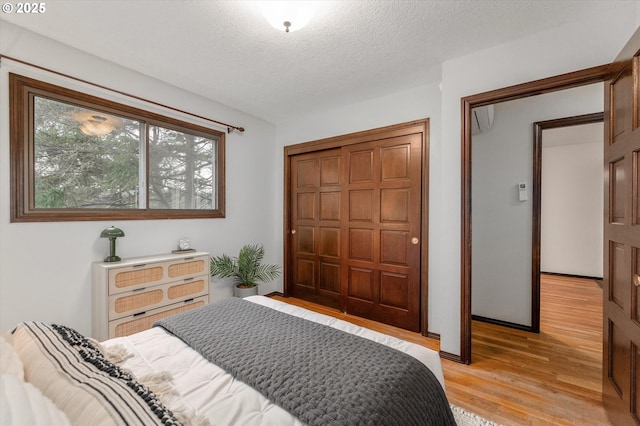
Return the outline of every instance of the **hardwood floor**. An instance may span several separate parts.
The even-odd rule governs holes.
[[[503,425],[610,425],[601,404],[602,344],[602,289],[592,280],[543,275],[541,279],[541,333],[535,334],[475,321],[472,326],[472,365],[465,365],[442,359],[447,394],[450,402]],[[296,299],[275,297],[280,300],[341,319],[434,349],[439,351],[439,342],[408,331],[342,313],[336,310]]]

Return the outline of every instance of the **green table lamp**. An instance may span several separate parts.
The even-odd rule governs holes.
[[[123,237],[125,236],[124,232],[120,229],[112,226],[103,230],[100,236],[102,238],[108,238],[110,242],[110,251],[109,255],[105,260],[105,262],[116,262],[121,261],[120,257],[116,256],[116,239],[119,237]]]

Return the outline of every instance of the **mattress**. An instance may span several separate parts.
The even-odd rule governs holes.
[[[192,408],[212,424],[255,425],[298,425],[302,424],[285,410],[272,403],[251,387],[235,379],[217,366],[209,362],[198,353],[179,339],[169,334],[159,326],[148,330],[125,337],[111,339],[102,343],[107,349],[118,350],[124,347],[129,357],[119,366],[131,370],[136,377],[154,376],[164,372],[170,373],[173,387],[179,396],[174,402],[175,406],[186,406]],[[262,296],[251,296],[245,300],[369,339],[407,353],[429,367],[444,388],[444,381],[440,359],[438,353],[427,348],[357,326],[347,322]]]

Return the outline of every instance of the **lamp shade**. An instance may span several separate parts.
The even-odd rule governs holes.
[[[125,236],[124,232],[120,229],[113,226],[112,226],[103,230],[100,236],[102,238],[112,238],[123,237]]]

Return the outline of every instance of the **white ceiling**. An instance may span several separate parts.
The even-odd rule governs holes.
[[[444,61],[552,28],[613,7],[623,7],[626,1],[548,0],[524,0],[354,1],[322,1],[320,10],[306,27],[297,32],[285,33],[272,28],[260,14],[254,1],[132,0],[46,0],[46,13],[38,15],[0,14],[0,23],[5,20],[79,49],[272,122],[278,123],[303,115],[440,81],[440,64]]]

